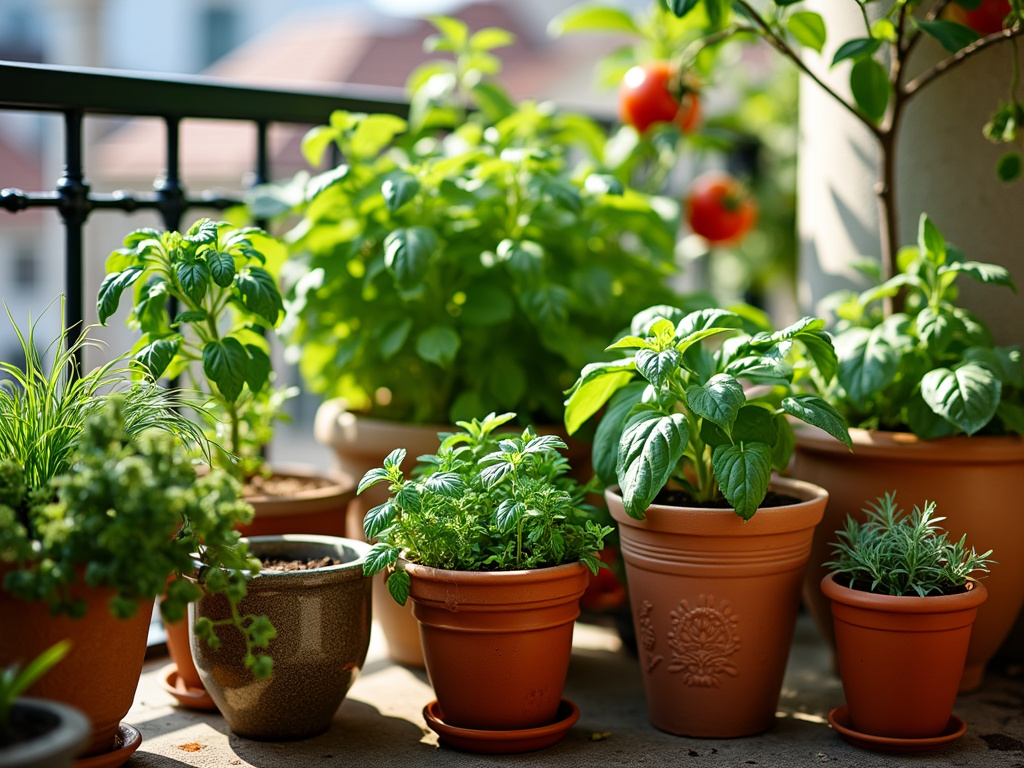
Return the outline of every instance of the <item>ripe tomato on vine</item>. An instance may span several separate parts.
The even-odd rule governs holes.
[[[700,121],[700,103],[698,91],[684,76],[667,61],[655,60],[632,67],[623,78],[619,91],[619,116],[621,121],[634,127],[638,132],[643,133],[656,123],[675,123],[683,132],[692,132]]]
[[[694,181],[686,197],[686,218],[692,230],[713,244],[736,244],[754,227],[757,217],[757,206],[748,189],[731,175],[721,172],[713,171],[702,175]]]
[[[982,0],[977,9],[969,10],[955,4],[951,4],[948,9],[949,18],[972,29],[980,35],[984,36],[998,32],[1003,28],[1003,22],[1011,11],[1009,0]]]

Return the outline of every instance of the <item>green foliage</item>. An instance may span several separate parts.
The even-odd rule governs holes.
[[[835,559],[824,564],[835,573],[837,583],[844,582],[851,588],[895,596],[950,594],[973,580],[972,573],[989,571],[991,549],[979,556],[974,549],[966,550],[966,535],[955,543],[948,541],[948,534],[937,524],[945,518],[935,516],[936,506],[934,502],[926,502],[923,512],[917,506],[909,516],[897,506],[894,492],[879,498],[865,509],[867,521],[862,525],[849,516],[832,549]]]
[[[567,446],[558,436],[536,434],[528,428],[520,434],[495,431],[514,418],[513,412],[497,416],[493,412],[481,421],[460,422],[461,432],[439,436],[443,439],[436,455],[420,457],[415,478],[405,478],[400,467],[406,451],[397,448],[385,459],[383,467],[369,470],[359,484],[359,493],[383,481],[389,484],[390,500],[370,510],[363,521],[367,538],[377,540],[368,555],[364,569],[369,575],[394,566],[402,558],[436,568],[468,571],[533,569],[582,560],[595,574],[601,565],[596,556],[611,528],[597,524],[583,501],[587,489],[565,476],[569,464],[558,452]],[[388,577],[389,592],[402,604],[408,593],[408,575],[399,569]]]
[[[995,347],[989,328],[972,313],[956,305],[959,279],[963,274],[983,283],[1016,288],[1005,267],[971,261],[947,241],[927,216],[921,216],[917,246],[903,249],[898,258],[901,271],[890,279],[861,293],[843,292],[831,297],[839,319],[834,343],[840,360],[836,381],[818,380],[821,392],[854,426],[897,431],[909,430],[926,439],[958,434],[1024,434],[1024,373],[1019,346]],[[884,299],[903,294],[905,311],[885,317],[882,306]]]
[[[210,392],[211,402],[205,410],[221,423],[230,455],[220,454],[221,463],[240,476],[258,471],[267,434],[243,427],[254,420],[249,411],[267,408],[275,399],[269,385],[271,370],[269,349],[262,332],[276,327],[283,314],[283,301],[274,274],[283,256],[283,247],[258,228],[233,229],[226,223],[200,219],[185,234],[144,229],[134,231],[124,238],[124,248],[112,253],[107,262],[108,273],[100,288],[97,305],[101,324],[116,311],[124,291],[134,284],[134,305],[127,324],[143,332],[134,352],[138,375],[152,381],[187,373],[197,390]],[[181,311],[172,319],[167,310],[168,298],[177,301]],[[207,386],[203,387],[195,373],[201,364]]]
[[[13,731],[10,719],[12,707],[20,695],[26,691],[30,686],[63,658],[71,648],[70,640],[62,640],[44,651],[22,669],[17,662],[0,671],[0,746],[13,743],[17,734]]]
[[[671,479],[699,503],[711,503],[724,497],[744,520],[752,517],[767,493],[771,470],[787,467],[794,443],[787,415],[819,427],[850,446],[845,422],[834,408],[819,397],[798,392],[794,385],[807,377],[807,367],[816,368],[827,379],[836,371],[836,356],[822,320],[805,318],[779,332],[760,331],[752,335],[739,332],[744,321],[739,314],[723,310],[704,310],[687,314],[674,307],[651,307],[633,319],[631,334],[613,343],[608,349],[636,350],[629,357],[613,362],[588,365],[567,395],[565,419],[569,433],[608,404],[594,440],[594,464],[601,480],[608,485],[619,482],[627,514],[638,519]],[[799,343],[813,364],[798,369],[789,362],[790,350]],[[715,349],[704,347],[703,341],[724,335],[731,336]],[[761,393],[745,389],[740,380],[764,387]]]
[[[593,120],[529,102],[514,106],[494,80],[500,62],[488,49],[511,38],[493,28],[470,34],[458,20],[434,19],[440,33],[427,42],[432,49],[454,53],[454,61],[429,61],[409,78],[412,112],[408,123],[392,116],[336,112],[328,125],[312,130],[304,142],[308,161],[317,165],[333,143],[346,163],[312,178],[306,174],[283,186],[261,188],[252,200],[253,212],[302,216],[287,236],[292,253],[285,277],[288,313],[282,331],[309,387],[320,394],[344,397],[355,410],[372,410],[378,417],[424,423],[449,423],[491,411],[516,410],[526,420],[551,423],[561,418],[561,393],[584,362],[600,355],[604,340],[622,328],[638,309],[673,296],[664,281],[673,273],[678,204],[617,185],[601,184],[605,136]]]

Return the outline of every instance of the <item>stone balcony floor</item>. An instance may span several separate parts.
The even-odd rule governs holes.
[[[884,755],[849,746],[827,725],[828,710],[843,703],[841,684],[830,672],[828,654],[807,616],[800,617],[774,728],[760,736],[730,740],[702,740],[674,737],[649,725],[638,666],[613,629],[578,623],[565,695],[578,704],[582,714],[563,742],[544,751],[512,756],[479,756],[438,746],[435,734],[427,729],[420,711],[434,697],[425,673],[393,664],[387,658],[379,630],[375,627],[366,666],[337,713],[329,732],[312,740],[287,743],[258,742],[234,736],[219,715],[194,712],[177,707],[161,686],[159,673],[167,659],[147,663],[133,707],[125,720],[142,731],[143,743],[127,765],[131,768],[246,768],[306,768],[310,766],[437,766],[589,766],[760,766],[764,768],[829,765],[835,767],[952,766],[1024,768],[1024,670],[1014,668],[991,670],[981,690],[959,697],[954,711],[968,723],[967,735],[943,751],[915,756]]]

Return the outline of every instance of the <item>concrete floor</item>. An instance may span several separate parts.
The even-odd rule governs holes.
[[[624,651],[614,629],[578,624],[565,696],[578,704],[582,715],[562,743],[540,752],[503,757],[473,755],[438,746],[435,734],[427,729],[420,711],[433,697],[426,674],[389,663],[376,627],[366,666],[336,715],[329,732],[312,740],[282,744],[257,742],[232,735],[220,715],[197,713],[178,708],[160,685],[160,670],[167,660],[148,662],[133,707],[125,721],[141,730],[144,742],[128,764],[129,768],[243,767],[262,768],[305,768],[309,766],[427,766],[445,768],[452,766],[650,766],[673,765],[785,768],[823,765],[881,768],[908,765],[1024,768],[1024,669],[991,671],[981,691],[959,697],[955,712],[969,724],[967,734],[944,751],[918,756],[881,755],[848,745],[826,724],[828,711],[844,702],[839,681],[830,674],[828,655],[808,618],[800,618],[774,729],[756,737],[731,740],[699,740],[675,737],[656,730],[648,722],[637,661]]]

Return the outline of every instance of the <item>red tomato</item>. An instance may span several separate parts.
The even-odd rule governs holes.
[[[741,240],[754,225],[757,218],[757,206],[744,185],[728,174],[713,171],[704,174],[694,181],[686,198],[686,210],[687,220],[692,230],[714,244],[734,244]]]
[[[700,119],[699,97],[695,88],[686,82],[668,61],[652,61],[632,67],[624,76],[619,91],[619,116],[621,121],[634,127],[638,132],[643,133],[653,124],[661,122],[676,123],[685,133],[694,130]]]
[[[976,10],[967,10],[955,4],[950,5],[948,9],[949,17],[953,20],[971,28],[980,35],[984,36],[998,32],[1003,28],[1003,22],[1011,10],[1009,0],[984,0]]]

